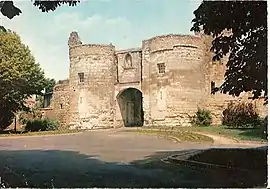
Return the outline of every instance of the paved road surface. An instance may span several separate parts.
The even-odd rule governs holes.
[[[127,132],[109,131],[97,131],[59,136],[43,136],[31,137],[9,138],[0,138],[0,172],[4,180],[9,183],[13,183],[12,187],[21,186],[25,186],[27,181],[29,187],[89,187],[189,187],[218,186],[208,175],[215,175],[210,171],[206,174],[200,170],[196,170],[186,167],[177,167],[161,163],[159,159],[164,156],[184,150],[200,149],[212,147],[210,144],[178,143],[154,136],[150,136]],[[24,180],[22,175],[26,175]]]

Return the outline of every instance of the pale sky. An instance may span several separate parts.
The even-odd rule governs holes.
[[[34,57],[44,70],[46,77],[52,78],[59,80],[68,78],[69,59],[68,58],[68,47],[67,43],[70,32],[77,31],[81,39],[84,44],[107,44],[112,43],[118,49],[132,48],[141,47],[141,41],[158,35],[171,34],[194,34],[189,30],[192,26],[191,20],[194,18],[193,11],[197,9],[200,4],[201,0],[90,0],[81,2],[75,7],[70,7],[66,5],[57,8],[54,12],[44,13],[33,6],[31,0],[27,1],[15,1],[15,5],[22,9],[22,14],[10,20],[0,15],[0,24],[18,33],[24,44],[28,45]]]

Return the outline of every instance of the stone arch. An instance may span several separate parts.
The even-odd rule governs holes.
[[[132,55],[131,57],[130,53],[127,53],[125,57],[125,67],[127,68],[131,68],[132,66]]]
[[[142,93],[139,89],[133,88],[128,88],[119,92],[117,96],[116,97],[120,110],[123,122],[125,127],[143,126],[144,120],[143,110],[142,101]]]

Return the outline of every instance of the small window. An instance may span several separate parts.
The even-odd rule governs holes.
[[[158,65],[157,63],[159,73],[165,73],[165,63],[159,63]]]
[[[61,102],[60,107],[60,109],[63,109],[63,104]]]
[[[218,87],[215,86],[215,82],[213,81],[211,81],[211,94],[214,94],[219,90]]]
[[[80,84],[81,83],[84,82],[84,73],[78,73],[79,79]]]

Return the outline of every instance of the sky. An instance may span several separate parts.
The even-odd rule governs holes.
[[[191,20],[194,18],[193,11],[197,9],[200,4],[201,0],[93,0],[83,1],[73,8],[66,5],[57,8],[54,12],[44,13],[34,6],[30,0],[25,1],[15,1],[15,5],[22,10],[22,14],[15,17],[11,20],[0,15],[0,24],[6,28],[15,31],[21,38],[22,42],[29,47],[33,55],[44,71],[46,77],[52,78],[59,80],[68,78],[69,71],[68,42],[69,34],[73,31],[77,31],[81,39],[84,44],[107,44],[111,43],[118,49],[136,48],[141,46],[143,40],[159,35],[170,34],[194,34],[189,30],[192,26]]]

